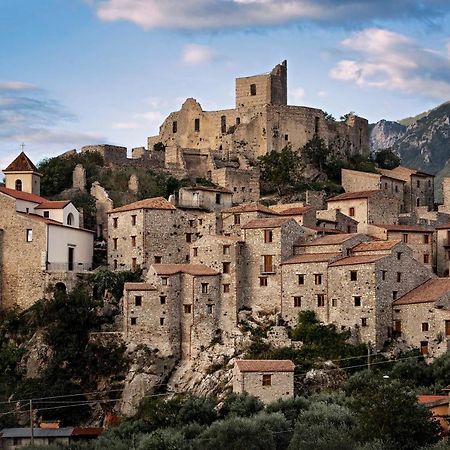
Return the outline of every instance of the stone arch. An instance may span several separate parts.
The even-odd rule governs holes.
[[[59,282],[55,284],[54,288],[54,292],[66,292],[67,290],[67,289],[66,285],[62,282]]]
[[[69,213],[67,217],[67,225],[73,225],[74,223],[74,217],[72,213]]]
[[[15,190],[20,191],[22,191],[23,186],[22,181],[21,179],[17,179],[15,182]]]

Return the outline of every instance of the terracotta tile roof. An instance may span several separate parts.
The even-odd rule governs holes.
[[[108,212],[108,214],[123,212],[142,209],[169,210],[176,210],[175,206],[163,197],[156,197],[142,200],[126,205],[116,208]]]
[[[18,156],[7,168],[2,171],[4,172],[37,172],[37,168],[24,152],[21,152]]]
[[[330,228],[313,226],[309,227],[306,227],[303,225],[304,228],[312,230],[316,232],[333,235],[340,234],[346,234],[345,232],[338,230]]]
[[[368,198],[371,196],[383,191],[379,190],[367,190],[369,191],[350,192],[341,194],[328,199],[327,202],[358,199]]]
[[[63,201],[47,201],[42,203],[34,209],[62,209],[66,207],[70,202],[71,204],[70,200],[67,200]]]
[[[317,262],[326,262],[341,255],[341,253],[318,253],[316,254],[304,254],[296,255],[292,257],[286,261],[282,263],[283,265],[294,264],[308,263]]]
[[[251,221],[241,227],[243,229],[250,229],[271,228],[277,228],[281,227],[285,223],[291,221],[291,220],[295,222],[294,219],[287,217],[279,217],[275,218],[263,218],[251,220]]]
[[[379,240],[375,241],[364,242],[359,244],[352,248],[352,251],[356,253],[358,252],[375,251],[386,250],[390,250],[402,241],[399,240]]]
[[[396,231],[413,232],[428,233],[432,233],[434,229],[432,229],[425,227],[415,225],[411,225],[389,224],[374,224],[371,226],[377,226],[375,227],[383,228],[389,231]]]
[[[48,200],[42,197],[35,194],[15,190],[0,186],[0,192],[1,192],[7,195],[16,199],[21,200],[27,201],[39,204],[43,203],[48,201]]]
[[[44,223],[50,225],[58,226],[66,228],[72,230],[78,230],[91,233],[91,234],[95,234],[95,232],[94,231],[79,227],[80,228],[71,227],[73,226],[68,226],[60,222],[35,214],[26,213],[17,211],[17,215],[18,214],[29,219]]]
[[[330,267],[344,266],[349,265],[353,265],[366,264],[373,263],[381,259],[386,258],[386,255],[359,255],[357,256],[352,256],[344,258],[330,264]]]
[[[278,211],[280,215],[285,216],[298,215],[302,215],[309,211],[313,209],[313,207],[311,206],[307,206],[303,207],[297,207],[291,208],[284,210],[280,210]]]
[[[278,215],[278,212],[275,211],[267,207],[266,206],[256,202],[251,202],[253,203],[249,203],[240,205],[230,208],[223,209],[221,212],[224,213],[235,213],[256,212],[262,212],[268,214],[274,215]]]
[[[303,245],[306,246],[311,246],[332,245],[339,245],[352,238],[358,236],[358,234],[356,233],[349,233],[345,234],[337,234],[326,236],[321,237],[314,240]]]
[[[72,436],[89,436],[96,437],[100,435],[103,432],[103,428],[93,427],[85,427],[87,428],[81,427],[74,427],[72,434]]]
[[[447,395],[418,395],[417,398],[417,402],[420,404],[426,404],[443,401],[448,402],[450,397]]]
[[[157,289],[153,284],[141,282],[142,283],[136,282],[129,282],[124,284],[124,289],[128,291],[146,291],[157,290]]]
[[[193,276],[211,276],[218,275],[218,272],[204,265],[200,264],[153,264],[152,266],[158,275],[172,275],[180,273],[184,273],[189,274]]]
[[[450,292],[450,278],[433,278],[420,285],[406,294],[394,301],[392,305],[403,305],[410,304],[434,302],[444,295]]]
[[[187,190],[194,191],[199,190],[203,191],[216,192],[227,193],[232,194],[232,191],[226,188],[218,186],[212,186],[194,185],[196,186],[191,186],[182,188],[182,189]]]
[[[289,209],[293,208],[309,206],[309,205],[304,204],[306,203],[301,201],[300,202],[286,203],[280,203],[272,205],[270,205],[270,209],[275,211],[278,212]]]
[[[290,360],[236,360],[235,364],[241,372],[293,372],[295,368],[294,363]]]

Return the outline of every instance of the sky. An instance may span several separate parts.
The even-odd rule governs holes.
[[[318,107],[338,118],[351,110],[373,122],[383,119],[396,120],[422,112],[450,100],[450,0],[0,0],[0,169],[4,168],[21,150],[21,145],[34,162],[89,144],[108,143],[132,148],[146,145],[146,137],[155,135],[167,114],[178,109],[186,98],[195,97],[205,110],[234,108],[234,78],[267,72],[284,59],[288,60],[288,104]]]

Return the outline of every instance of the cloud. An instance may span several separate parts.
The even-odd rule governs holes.
[[[189,44],[184,47],[182,55],[182,59],[183,63],[191,65],[196,65],[205,63],[209,62],[214,59],[215,55],[214,50],[209,47],[196,44]]]
[[[92,0],[88,1],[96,8],[98,17],[105,21],[126,20],[146,29],[166,28],[173,29],[217,29],[243,27],[273,26],[285,24],[307,22],[337,24],[359,24],[384,19],[392,20],[409,18],[432,19],[441,17],[449,12],[450,7],[447,0],[376,0],[304,0]]]
[[[1,163],[17,155],[20,143],[25,142],[25,149],[34,160],[38,161],[45,155],[60,153],[70,148],[104,140],[101,136],[95,133],[83,132],[71,129],[76,121],[76,117],[57,101],[49,97],[44,90],[30,84],[20,81],[0,81],[0,147],[2,151]]]
[[[302,102],[305,96],[305,92],[304,88],[300,87],[298,87],[291,90],[290,90],[289,94],[292,99],[296,102]]]
[[[342,47],[351,53],[351,57],[339,61],[330,71],[330,76],[335,79],[352,82],[361,87],[365,87],[397,91],[413,94],[418,94],[432,99],[447,100],[450,96],[450,56],[447,50],[438,51],[421,47],[417,42],[410,37],[381,28],[370,28],[355,33],[341,42]]]

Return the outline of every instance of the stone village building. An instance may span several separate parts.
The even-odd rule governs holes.
[[[0,302],[3,307],[13,307],[28,308],[37,300],[45,297],[50,289],[59,283],[59,287],[73,287],[76,281],[76,274],[86,272],[92,268],[93,254],[93,232],[80,228],[80,214],[70,201],[50,201],[40,196],[40,175],[31,160],[22,152],[4,171],[6,180],[6,187],[0,187],[0,208],[2,212],[0,216],[0,271],[1,275],[0,292]]]
[[[247,393],[258,398],[267,404],[280,399],[286,400],[294,397],[294,372],[295,366],[291,360],[236,360],[234,364],[233,375],[233,393]]]

